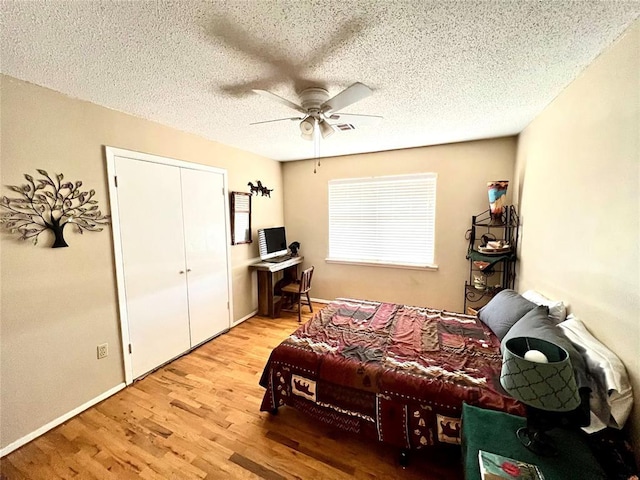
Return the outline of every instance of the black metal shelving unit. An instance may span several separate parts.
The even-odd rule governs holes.
[[[491,217],[490,209],[471,217],[471,227],[468,232],[469,242],[467,257],[469,261],[469,277],[465,284],[464,312],[470,313],[469,307],[476,311],[487,303],[497,293],[502,289],[514,287],[516,274],[515,269],[516,264],[520,222],[514,206],[506,206],[499,220]],[[479,247],[484,244],[483,236],[498,241],[502,241],[510,246],[510,250],[499,254],[489,254],[480,252]],[[484,289],[477,288],[474,282],[474,275],[483,275],[486,279],[486,285]]]

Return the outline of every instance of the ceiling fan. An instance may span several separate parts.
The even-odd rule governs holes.
[[[299,126],[302,138],[311,141],[329,137],[336,131],[346,131],[353,130],[366,125],[374,125],[381,121],[383,117],[374,115],[369,115],[342,113],[341,110],[369,96],[373,93],[371,89],[362,83],[356,82],[330,99],[327,90],[317,87],[307,88],[300,93],[301,106],[269,91],[254,89],[253,92],[274,100],[299,112],[303,116],[290,117],[251,123],[253,125],[285,121],[299,121]]]

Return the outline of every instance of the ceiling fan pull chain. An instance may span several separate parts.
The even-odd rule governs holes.
[[[320,155],[320,139],[319,124],[317,120],[316,120],[314,124],[313,138],[314,142],[314,158],[319,159]]]

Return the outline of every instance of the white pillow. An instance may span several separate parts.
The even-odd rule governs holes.
[[[566,316],[566,308],[563,302],[551,300],[547,298],[538,292],[533,290],[528,290],[522,294],[523,297],[539,306],[547,306],[549,309],[549,316],[554,322],[559,323],[565,320]]]
[[[591,405],[591,424],[583,429],[588,433],[592,433],[608,426],[621,429],[628,417],[633,405],[632,389],[625,366],[615,354],[593,336],[587,329],[583,322],[571,313],[566,320],[558,325],[563,331],[570,341],[584,350],[582,353],[584,358],[596,384],[597,390],[592,392]]]

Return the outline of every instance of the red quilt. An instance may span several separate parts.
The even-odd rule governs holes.
[[[336,427],[404,448],[418,448],[439,443],[459,443],[460,417],[463,401],[476,406],[523,415],[523,405],[505,394],[499,382],[501,359],[498,339],[477,317],[421,307],[348,299],[338,299],[327,306],[275,348],[264,370],[260,383],[266,390],[261,407],[261,411],[272,411],[283,405],[292,406]]]

